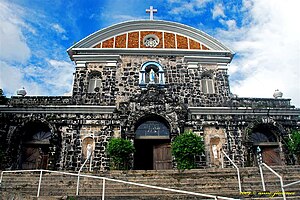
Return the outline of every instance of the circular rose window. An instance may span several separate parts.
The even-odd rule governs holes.
[[[152,34],[148,34],[150,35],[146,35],[143,40],[144,45],[147,47],[151,47],[152,48],[156,47],[159,43],[159,39],[156,35]]]

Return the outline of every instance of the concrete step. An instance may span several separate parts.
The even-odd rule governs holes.
[[[166,188],[171,188],[195,192],[233,197],[239,197],[247,199],[251,199],[253,197],[239,194],[238,189],[238,185],[236,172],[235,168],[217,169],[209,168],[211,169],[191,170],[187,170],[183,172],[179,172],[176,170],[169,170],[157,171],[153,170],[145,171],[112,171],[93,174],[89,173],[88,174],[150,185],[160,186]],[[127,199],[153,198],[156,194],[157,199],[165,199],[175,197],[172,199],[180,198],[184,199],[183,195],[176,196],[172,193],[131,185],[113,182],[106,180],[106,193],[108,197],[117,199],[120,197],[128,197]],[[42,179],[41,189],[40,194],[44,196],[56,196],[75,195],[76,191],[77,178],[67,175],[44,173]],[[1,186],[3,191],[17,191],[36,196],[39,178],[39,173],[15,173],[13,174],[4,174],[3,181]],[[260,192],[262,187],[258,168],[242,168],[240,171],[243,191],[248,192]],[[98,196],[102,193],[102,180],[84,177],[80,177],[80,195],[93,197]],[[279,174],[283,175],[285,184],[295,181],[300,180],[300,166],[285,167],[273,167]],[[264,169],[264,176],[267,190],[273,192],[281,191],[278,177]],[[299,184],[286,189],[286,191],[296,192],[296,195],[300,196],[300,187]],[[294,198],[290,194],[289,198]],[[256,196],[255,198],[261,198]]]

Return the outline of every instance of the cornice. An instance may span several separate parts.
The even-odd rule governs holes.
[[[91,106],[81,105],[72,105],[68,106],[48,106],[28,107],[0,107],[0,113],[36,113],[53,114],[51,113],[58,114],[88,114],[92,113],[93,114],[110,114],[114,112],[116,108],[116,106],[97,106],[89,105]]]
[[[278,115],[282,115],[280,116],[287,115],[300,116],[300,109],[292,108],[283,109],[277,108],[262,108],[258,109],[247,107],[188,107],[188,109],[191,114],[210,115],[274,115],[272,116]]]
[[[70,58],[74,61],[92,61],[90,62],[99,61],[119,60],[121,59],[120,55],[139,55],[143,56],[147,55],[160,56],[180,56],[184,57],[185,61],[189,61],[196,62],[194,61],[205,63],[223,63],[227,64],[231,62],[233,55],[228,51],[215,51],[197,50],[175,49],[152,49],[144,48],[146,49],[140,48],[111,48],[105,49],[101,48],[74,48],[72,50],[73,54]]]
[[[16,107],[0,106],[0,113],[44,113],[48,114],[52,113],[57,114],[55,113],[64,114],[90,114],[88,113],[97,114],[110,114],[114,112],[117,106],[110,106],[78,105],[71,105],[69,106],[49,106],[27,107]],[[267,108],[255,109],[248,107],[188,107],[189,112],[190,114],[209,115],[263,115],[274,116],[278,115],[285,116],[283,115],[290,116],[300,116],[300,109],[294,108],[286,109],[280,108]]]

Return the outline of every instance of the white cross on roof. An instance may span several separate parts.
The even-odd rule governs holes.
[[[150,9],[146,9],[146,13],[150,13],[150,20],[153,20],[153,13],[157,13],[157,9],[153,9],[153,6],[150,6]]]

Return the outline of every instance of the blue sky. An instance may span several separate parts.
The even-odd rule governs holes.
[[[231,91],[241,97],[262,97],[271,98],[275,89],[281,90],[286,98],[291,98],[294,105],[300,108],[300,40],[299,13],[300,1],[296,0],[196,0],[185,1],[175,0],[116,0],[112,1],[100,0],[74,0],[70,1],[52,0],[0,0],[0,86],[7,96],[14,95],[16,90],[24,86],[29,95],[65,95],[70,94],[74,69],[74,65],[70,60],[66,52],[68,48],[91,33],[116,23],[129,20],[148,19],[149,15],[144,12],[151,5],[158,9],[158,13],[154,14],[154,19],[173,21],[185,24],[201,30],[213,36],[237,53],[229,68]]]

